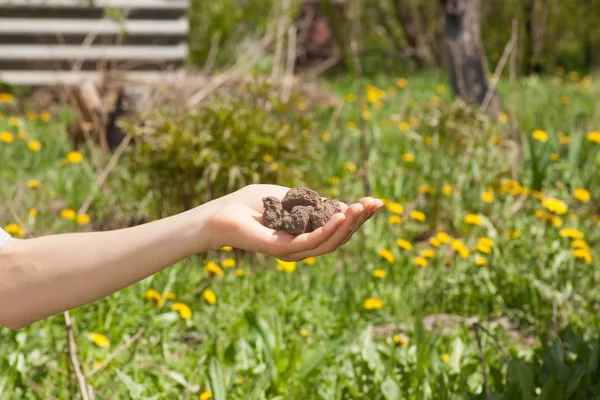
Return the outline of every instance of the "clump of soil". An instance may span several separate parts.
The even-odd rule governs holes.
[[[263,202],[265,210],[263,214],[263,224],[269,228],[289,233],[295,235],[311,232],[326,224],[332,216],[341,211],[339,203],[335,200],[328,198],[321,198],[318,193],[309,188],[302,187],[290,189],[281,201],[274,196],[264,197]]]

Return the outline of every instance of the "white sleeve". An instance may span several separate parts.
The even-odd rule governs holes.
[[[0,249],[6,244],[11,237],[8,233],[1,228],[0,229]]]

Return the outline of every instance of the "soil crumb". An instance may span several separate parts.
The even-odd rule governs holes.
[[[272,196],[262,198],[265,210],[263,214],[263,224],[269,228],[289,233],[295,235],[299,235],[303,233],[309,233],[326,224],[332,216],[341,211],[341,207],[336,200],[328,198],[323,198],[315,191],[309,188],[303,187],[290,189],[282,200]]]

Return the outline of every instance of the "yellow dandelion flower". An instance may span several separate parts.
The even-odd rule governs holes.
[[[13,134],[7,131],[3,131],[1,132],[0,133],[0,142],[2,142],[8,144],[12,143],[14,140]]]
[[[560,101],[562,105],[566,105],[569,104],[569,100],[570,100],[568,96],[562,96],[560,100]]]
[[[517,239],[521,237],[521,231],[519,230],[515,230],[511,232],[510,233],[510,237],[513,239]]]
[[[464,243],[457,239],[453,239],[451,242],[451,246],[454,251],[460,255],[463,259],[467,258],[469,254],[469,250],[468,249]]]
[[[222,265],[223,268],[232,268],[236,266],[237,264],[236,260],[232,258],[228,258],[228,259],[223,260]]]
[[[398,335],[394,335],[393,338],[393,342],[397,345],[406,345],[408,344],[408,340],[405,338]]]
[[[504,123],[508,122],[508,115],[505,113],[502,112],[498,113],[496,117],[499,122]]]
[[[398,215],[393,215],[388,218],[388,223],[392,225],[397,225],[401,223],[401,217]]]
[[[210,391],[206,391],[202,393],[201,393],[199,397],[199,400],[208,400],[213,398],[212,392]]]
[[[267,163],[272,163],[274,160],[273,156],[269,154],[263,154],[263,161]]]
[[[584,249],[580,248],[579,249],[575,249],[573,253],[574,258],[575,258],[582,261],[587,264],[590,264],[592,261],[592,257],[588,249]]]
[[[372,274],[375,278],[379,278],[381,279],[385,277],[386,275],[386,271],[380,268],[375,270],[374,270]]]
[[[355,163],[350,161],[346,161],[342,166],[343,168],[351,174],[352,174],[357,171],[357,167]]]
[[[10,93],[0,93],[0,103],[12,103],[14,99],[14,96]]]
[[[431,103],[431,104],[435,105],[439,105],[441,102],[441,98],[438,96],[433,96],[430,101]]]
[[[357,126],[355,122],[351,121],[347,123],[347,129],[350,130],[356,130],[357,128]]]
[[[380,249],[378,253],[380,257],[384,258],[387,262],[392,263],[393,263],[395,259],[392,253],[388,250],[384,249]]]
[[[24,231],[19,225],[12,223],[10,224],[9,224],[4,227],[4,231],[10,235],[21,237],[25,236],[24,235]]]
[[[501,140],[501,137],[498,135],[493,135],[492,138],[492,142],[495,144],[499,144]]]
[[[27,145],[30,150],[34,152],[39,152],[41,149],[41,144],[39,141],[35,140],[30,140]]]
[[[581,188],[577,188],[574,192],[574,198],[579,201],[583,203],[585,203],[589,202],[591,197],[589,191],[585,189]]]
[[[308,257],[302,260],[303,264],[310,265],[315,265],[317,260],[316,259],[315,257]]]
[[[587,140],[594,143],[600,143],[600,132],[591,132],[587,134]]]
[[[412,250],[413,246],[412,245],[408,240],[402,239],[398,239],[396,242],[397,245],[401,248],[407,251],[408,251]]]
[[[371,85],[367,85],[365,89],[366,89],[367,101],[371,103],[376,103],[380,101],[381,99],[385,98],[386,93],[383,91]]]
[[[381,299],[372,297],[366,299],[363,303],[363,307],[367,310],[379,310],[383,307],[383,303]]]
[[[427,135],[424,139],[424,141],[425,145],[430,146],[432,145],[433,141],[432,137],[428,136]]]
[[[429,185],[425,184],[421,184],[420,186],[419,184],[418,190],[420,193],[424,193],[429,194],[433,193],[433,187]]]
[[[481,194],[481,200],[486,203],[492,203],[494,199],[494,195],[492,191],[489,189],[487,190]]]
[[[321,137],[321,140],[326,143],[331,140],[331,134],[328,132],[324,132]]]
[[[223,276],[223,271],[215,262],[208,260],[205,263],[205,274],[210,278],[218,277]]]
[[[408,83],[406,79],[404,78],[399,78],[396,82],[396,83],[400,88],[404,88],[406,87]]]
[[[234,249],[230,246],[224,246],[219,249],[222,251],[226,252],[230,252]]]
[[[445,91],[445,86],[440,84],[436,85],[435,91],[439,94],[443,94]]]
[[[40,187],[41,183],[39,180],[32,179],[27,181],[27,187],[29,188],[36,189]]]
[[[580,231],[574,228],[565,228],[560,231],[559,234],[561,237],[575,239],[582,239],[584,234]]]
[[[426,267],[428,264],[428,262],[426,258],[419,256],[420,257],[415,257],[413,260],[413,264],[414,264],[419,267]]]
[[[109,348],[110,346],[110,342],[106,336],[102,334],[98,333],[90,332],[88,336],[97,346],[105,348]]]
[[[578,81],[579,79],[579,73],[575,71],[571,71],[569,74],[569,78],[573,81]]]
[[[216,303],[217,299],[216,294],[211,289],[207,289],[203,291],[203,296],[206,302],[211,305]]]
[[[405,132],[409,130],[410,128],[410,124],[405,121],[401,121],[399,124],[399,129],[403,132]]]
[[[436,238],[442,243],[450,243],[451,239],[450,235],[444,232],[439,232],[436,234]]]
[[[413,154],[409,153],[404,153],[402,156],[402,158],[405,162],[410,163],[414,162],[415,160],[415,156]]]
[[[296,262],[286,262],[278,259],[277,261],[278,265],[277,268],[278,270],[283,272],[290,273],[294,272],[296,268]]]
[[[352,93],[348,93],[345,98],[347,102],[351,102],[355,101],[355,97],[356,98],[354,94]]]
[[[543,143],[547,141],[548,139],[548,133],[543,130],[541,130],[537,129],[539,130],[534,130],[532,134],[532,137],[536,140]]]
[[[576,239],[571,242],[571,247],[575,248],[576,249],[589,249],[589,246],[585,240],[580,239]]]
[[[271,170],[276,171],[278,170],[278,163],[274,162],[270,164],[270,166]]]
[[[562,215],[567,213],[568,209],[568,208],[567,204],[555,198],[544,198],[542,202],[542,204],[547,210],[556,214]]]
[[[18,126],[20,122],[19,118],[15,117],[10,117],[8,121],[8,122],[11,127],[15,127]]]
[[[476,265],[481,266],[485,265],[487,262],[487,260],[485,258],[478,256],[475,260]]]
[[[447,363],[448,361],[449,363],[450,358],[451,357],[447,354],[443,354],[442,356],[442,360]]]
[[[243,277],[245,274],[245,270],[241,269],[237,269],[236,272],[236,276],[239,277]]]
[[[27,114],[27,118],[32,121],[38,120],[37,119],[37,115],[35,111],[29,111]]]
[[[572,139],[568,136],[560,136],[559,139],[559,143],[564,145],[565,144],[569,144],[571,140]]]
[[[423,249],[421,252],[421,256],[425,258],[430,258],[430,259],[435,257],[435,252],[431,249]]]
[[[171,306],[171,310],[179,312],[181,318],[185,320],[189,320],[192,316],[192,312],[190,308],[186,304],[179,302],[177,303],[176,303]]]
[[[560,157],[561,158],[559,154],[557,153],[551,153],[550,157],[551,161],[557,162],[560,161]]]
[[[372,116],[372,114],[368,109],[367,111],[366,109],[361,112],[361,116],[363,120],[367,121],[371,120]]]
[[[433,237],[429,239],[430,244],[435,247],[440,247],[442,243],[441,242],[437,237]]]
[[[386,206],[389,211],[395,214],[401,214],[404,212],[404,208],[402,205],[402,204],[395,202],[389,202]]]
[[[157,291],[153,289],[148,289],[146,292],[146,298],[150,301],[154,303],[156,307],[161,307],[164,305],[164,301],[162,295]]]
[[[165,299],[170,300],[175,300],[176,296],[174,293],[170,292],[165,292],[164,297]]]
[[[68,153],[66,157],[66,161],[73,164],[77,164],[82,162],[83,160],[83,155],[80,153],[76,151],[72,151]]]
[[[300,335],[305,338],[308,338],[310,334],[310,331],[307,329],[304,328],[300,330]]]
[[[76,223],[80,225],[84,225],[89,224],[90,220],[90,218],[88,214],[81,214],[76,217]]]
[[[51,119],[51,115],[47,112],[42,112],[40,115],[41,120],[44,122],[49,122]]]
[[[334,177],[330,177],[328,180],[329,183],[334,186],[338,185],[340,181],[340,178],[336,176],[332,176]]]
[[[414,210],[410,213],[410,217],[415,220],[417,221],[424,222],[426,219],[426,217],[424,213],[420,211],[416,210]]]
[[[464,222],[471,225],[477,225],[477,226],[482,224],[482,220],[480,216],[476,214],[467,214],[464,219]]]
[[[554,215],[551,215],[549,220],[550,220],[553,226],[557,227],[561,227],[563,223],[561,219],[558,217]]]
[[[448,184],[444,184],[442,188],[442,192],[444,195],[449,196],[451,195],[453,191],[452,186]]]
[[[29,208],[28,215],[34,218],[37,217],[38,213],[37,209],[33,208],[31,208],[30,210]]]
[[[60,213],[60,217],[65,220],[75,220],[76,216],[76,212],[74,210],[70,209],[62,209]]]

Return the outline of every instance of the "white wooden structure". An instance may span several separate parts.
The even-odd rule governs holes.
[[[97,78],[103,70],[119,71],[120,76],[150,81],[163,82],[178,71],[185,61],[188,52],[187,39],[189,30],[187,14],[190,0],[0,0],[0,82],[16,85],[33,85],[77,84],[85,80]]]

